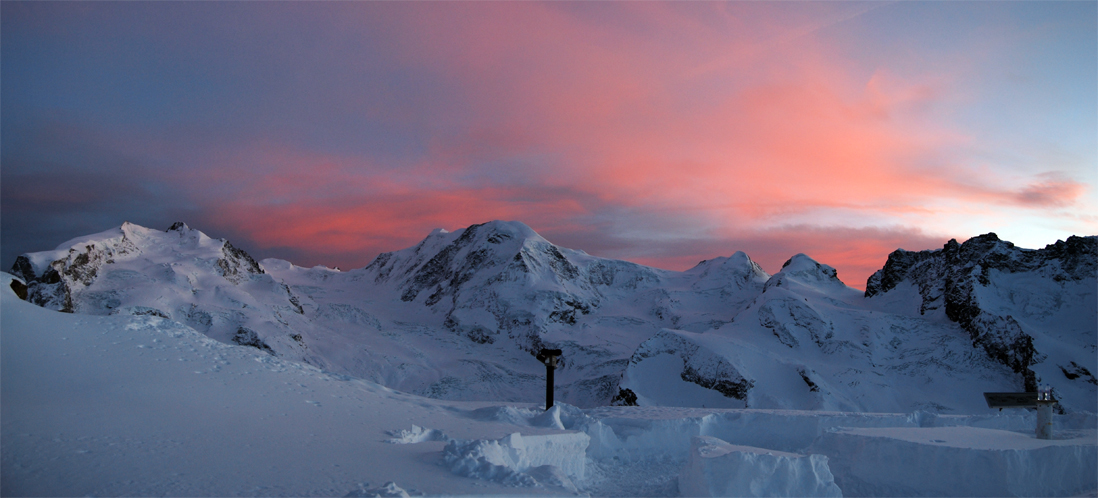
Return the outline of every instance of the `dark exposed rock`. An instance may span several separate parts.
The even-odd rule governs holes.
[[[387,279],[393,267],[388,264],[393,256],[393,253],[387,252],[378,255],[370,264],[365,267],[365,270],[373,270],[377,272],[374,280],[376,284]]]
[[[113,310],[110,314],[126,314],[134,316],[154,316],[165,319],[171,319],[170,315],[158,309],[145,306],[133,306]]]
[[[11,282],[10,287],[21,300],[27,300],[28,294],[28,289],[26,285],[18,280],[13,279]]]
[[[295,296],[286,284],[280,284],[283,288],[288,296],[289,301],[294,310],[297,314],[304,315],[304,310],[299,300],[296,295]]]
[[[223,246],[222,251],[225,257],[217,259],[216,265],[221,269],[221,273],[227,280],[238,284],[246,278],[248,274],[259,275],[265,273],[259,264],[246,252],[234,246],[226,240]]]
[[[591,310],[591,306],[584,303],[577,299],[567,299],[562,302],[558,301],[557,308],[548,315],[548,322],[558,322],[573,325],[576,323],[576,312],[585,315],[589,314]]]
[[[67,256],[52,262],[49,266],[43,269],[41,275],[37,275],[29,259],[24,256],[19,257],[13,267],[13,271],[23,276],[27,283],[28,291],[28,301],[43,307],[65,312],[74,312],[73,292],[88,286],[97,278],[100,269],[103,265],[113,263],[113,258],[141,251],[127,237],[124,229],[121,239],[109,244],[93,243],[85,245],[81,248],[74,247],[69,249]]]
[[[804,369],[799,369],[798,372],[802,379],[809,387],[809,392],[819,392],[819,388],[817,384],[811,380],[807,373]]]
[[[754,382],[746,378],[726,359],[702,348],[697,342],[688,339],[673,331],[663,330],[639,346],[630,359],[630,365],[635,365],[648,358],[666,354],[678,356],[683,362],[683,369],[679,375],[682,380],[693,383],[708,389],[716,390],[726,397],[746,401],[748,391],[754,387]]]
[[[11,269],[11,273],[23,279],[23,281],[28,283],[37,279],[29,259],[24,255],[17,256],[17,258]]]
[[[483,327],[474,327],[466,332],[467,337],[474,342],[480,344],[490,344],[494,342],[494,339],[489,331]]]
[[[983,349],[989,356],[1022,376],[1025,390],[1031,391],[1037,388],[1037,379],[1030,366],[1044,358],[1033,346],[1033,339],[1013,317],[997,315],[983,308],[978,290],[991,284],[991,270],[1006,273],[1039,272],[1057,282],[1076,281],[1094,277],[1098,264],[1098,236],[1079,237],[1075,236],[1037,250],[1016,248],[1012,243],[1000,240],[994,232],[971,238],[962,245],[951,239],[942,249],[913,252],[900,249],[893,252],[883,268],[871,276],[867,281],[865,297],[873,297],[890,291],[902,282],[909,282],[917,288],[922,300],[920,314],[942,309],[945,315],[969,333],[974,345]]]
[[[265,352],[270,355],[275,356],[274,352],[258,335],[255,331],[244,327],[239,327],[237,331],[230,341],[238,345],[253,347]]]
[[[1098,385],[1098,379],[1086,368],[1071,360],[1070,366],[1059,365],[1060,369],[1069,380],[1073,380],[1081,378],[1085,381],[1092,384]]]
[[[610,403],[611,406],[637,406],[637,396],[632,390],[625,388],[619,388],[618,394],[613,397]]]
[[[751,381],[741,377],[737,382],[726,378],[716,378],[700,374],[693,366],[687,363],[679,376],[685,381],[695,383],[705,388],[715,390],[727,397],[742,400],[746,398],[748,392],[755,384]]]

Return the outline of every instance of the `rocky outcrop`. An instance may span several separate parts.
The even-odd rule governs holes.
[[[47,308],[67,312],[78,311],[82,303],[74,298],[98,279],[104,266],[120,261],[140,257],[145,250],[161,250],[164,241],[155,240],[150,241],[148,229],[127,222],[122,224],[119,228],[64,244],[56,250],[22,255],[17,258],[10,271],[27,281],[27,300]],[[221,276],[234,284],[239,284],[253,275],[264,274],[263,268],[249,255],[222,238],[213,264]],[[178,221],[166,231],[191,240],[189,244],[197,246],[199,239],[206,236]],[[91,300],[100,303],[98,296],[90,296]]]
[[[884,267],[867,280],[865,297],[884,295],[906,281],[917,289],[922,301],[918,312],[925,314],[939,310],[969,333],[973,345],[983,349],[990,357],[1007,366],[1023,377],[1025,390],[1036,391],[1037,378],[1030,367],[1043,357],[1035,348],[1033,338],[1012,315],[1002,313],[985,302],[986,289],[992,285],[995,272],[1006,274],[1035,273],[1052,282],[1067,282],[1094,279],[1098,262],[1098,236],[1072,237],[1037,250],[1016,248],[1012,243],[1000,240],[995,233],[987,233],[960,244],[952,239],[941,249],[915,252],[899,249],[891,253]],[[1038,290],[1018,288],[1017,292],[1042,292]]]
[[[73,294],[90,285],[98,276],[102,265],[113,263],[116,258],[121,258],[141,253],[139,249],[130,238],[130,230],[137,226],[125,222],[116,233],[103,239],[76,242],[51,252],[43,253],[36,253],[37,259],[25,254],[18,257],[12,268],[13,273],[23,278],[28,283],[27,300],[40,306],[65,312],[75,312]]]
[[[232,338],[232,342],[238,345],[256,348],[270,355],[275,356],[275,353],[267,343],[261,339],[255,331],[244,327],[239,327]],[[300,342],[300,334],[294,339]]]
[[[754,382],[744,377],[737,368],[724,357],[713,353],[695,342],[684,337],[682,333],[669,330],[664,330],[640,345],[629,360],[630,367],[634,367],[647,359],[667,354],[679,357],[683,363],[679,375],[682,380],[719,392],[725,397],[745,401],[749,390],[754,386]],[[619,394],[625,400],[630,399],[624,388]],[[634,393],[632,400],[636,402]]]

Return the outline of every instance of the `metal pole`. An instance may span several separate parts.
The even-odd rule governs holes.
[[[536,356],[537,360],[543,362],[546,366],[547,371],[546,388],[546,410],[549,410],[553,405],[554,376],[554,372],[558,359],[563,353],[560,349],[541,349]]]
[[[546,398],[546,410],[550,409],[553,405],[554,387],[554,377],[555,365],[551,363],[546,363],[547,371]]]
[[[1053,406],[1056,402],[1052,399],[1051,392],[1051,387],[1046,386],[1038,389],[1037,414],[1037,422],[1035,431],[1037,439],[1052,439],[1053,428],[1052,424]]]

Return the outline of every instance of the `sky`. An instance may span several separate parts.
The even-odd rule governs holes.
[[[245,249],[258,259],[275,256],[303,266],[363,267],[380,253],[412,246],[435,228],[456,229],[496,219],[522,221],[557,245],[670,270],[686,270],[702,260],[744,251],[771,274],[797,252],[836,268],[842,281],[859,289],[894,249],[928,250],[991,231],[1021,247],[1038,248],[1069,236],[1098,233],[1098,2],[21,2],[4,0],[0,9],[0,264],[8,269],[20,253],[52,249],[65,240],[130,222],[164,230],[177,220]]]

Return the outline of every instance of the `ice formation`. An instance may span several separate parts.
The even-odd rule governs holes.
[[[521,485],[536,485],[537,481],[526,473],[532,469],[547,466],[555,467],[572,479],[584,479],[586,451],[590,438],[582,432],[566,432],[559,434],[523,435],[514,433],[497,440],[480,439],[469,441],[451,440],[443,450],[444,460],[454,474]]]
[[[843,496],[828,467],[826,455],[803,455],[740,445],[733,445],[712,436],[694,436],[689,458],[679,478],[678,487],[682,496],[709,496],[838,497]]]

